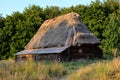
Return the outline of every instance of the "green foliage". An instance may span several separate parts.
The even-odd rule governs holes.
[[[115,14],[117,13],[113,13],[109,15],[108,19],[108,23],[105,28],[103,33],[103,37],[104,35],[105,39],[103,39],[102,43],[103,41],[103,44],[105,50],[103,51],[108,52],[112,50],[112,49],[118,46],[119,46],[120,42],[120,15]]]
[[[0,28],[3,28],[4,26],[4,19],[0,14]]]
[[[113,47],[114,48],[120,48],[120,8],[120,1],[118,0],[104,0],[104,2],[100,2],[100,0],[97,0],[93,2],[92,1],[90,5],[79,5],[73,6],[66,8],[60,8],[56,6],[47,7],[43,9],[38,6],[34,5],[31,5],[24,9],[25,10],[21,13],[17,11],[18,12],[13,12],[12,15],[7,15],[4,19],[1,14],[0,17],[0,59],[4,59],[13,58],[15,53],[25,48],[23,47],[26,45],[36,32],[42,23],[47,19],[53,18],[57,16],[71,12],[75,12],[81,15],[80,16],[80,17],[84,24],[86,24],[91,31],[98,37],[101,42],[101,46],[105,54],[109,54],[111,55]]]
[[[48,7],[48,6],[43,10],[44,16],[45,21],[46,19],[50,19],[55,17],[59,15],[60,15],[61,11],[60,11],[59,7],[55,6]]]
[[[86,9],[84,20],[83,21],[94,34],[95,34],[101,41],[103,37],[101,33],[103,33],[104,26],[102,25],[104,25],[104,21],[106,17],[105,18],[105,13],[101,10],[103,9],[101,5],[102,3],[97,0],[96,2],[92,2],[90,5],[89,7],[88,5],[87,11]]]

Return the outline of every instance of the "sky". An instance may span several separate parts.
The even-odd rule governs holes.
[[[43,8],[45,8],[47,6],[53,6],[66,7],[75,6],[79,4],[89,5],[91,2],[92,1],[96,1],[94,0],[1,0],[0,3],[0,15],[1,13],[4,18],[6,15],[11,15],[12,13],[17,11],[22,12],[24,9],[25,8],[29,6],[30,5],[34,5],[32,4],[38,5]]]

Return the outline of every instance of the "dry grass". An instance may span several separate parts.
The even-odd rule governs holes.
[[[53,62],[26,62],[16,63],[13,61],[0,61],[0,80],[120,80],[120,58],[116,58],[112,60],[83,60],[71,62],[63,62],[59,63]]]
[[[111,61],[100,61],[96,63],[94,63],[85,67],[81,67],[75,72],[71,74],[67,77],[67,80],[120,80],[120,58],[116,58]]]
[[[63,66],[64,65],[62,65],[58,63],[48,63],[50,64],[46,63],[41,63],[31,62],[27,62],[17,63],[9,61],[1,61],[0,64],[0,80],[52,80],[54,78],[55,80],[55,78],[57,79],[66,74],[66,72]]]

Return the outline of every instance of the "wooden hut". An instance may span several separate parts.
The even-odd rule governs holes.
[[[67,14],[47,20],[43,23],[37,32],[27,45],[25,46],[25,50],[19,52],[15,54],[16,58],[16,61],[33,60],[37,61],[48,60],[54,61],[69,60],[77,60],[83,58],[89,58],[102,57],[102,50],[97,46],[101,43],[100,42],[97,38],[83,23],[80,19],[80,16],[76,13],[72,13],[74,12]]]

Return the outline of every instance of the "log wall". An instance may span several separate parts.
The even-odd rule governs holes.
[[[37,54],[39,55],[35,55],[35,61],[45,61],[43,60],[48,61],[60,61],[60,55],[58,54]]]
[[[74,46],[70,47],[61,53],[52,53],[48,54],[50,53],[46,54],[32,54],[34,55],[30,54],[18,55],[16,57],[16,61],[24,61],[28,60],[28,61],[32,60],[37,61],[55,61],[60,62],[61,60],[65,61],[74,60],[78,60],[84,58],[84,59],[97,58],[101,58],[102,56],[102,50],[97,46],[99,45],[95,45],[83,44],[85,45],[78,46]]]
[[[83,58],[85,59],[96,58],[101,58],[102,56],[102,50],[98,47],[96,46],[98,45],[90,45],[84,44],[86,45],[81,45],[80,47],[76,46],[77,47],[71,47],[70,49],[70,53],[69,51],[71,58],[71,60],[75,60]]]
[[[60,60],[60,55],[58,54],[33,54],[35,55],[29,54],[26,54],[22,55],[16,55],[16,61],[33,61],[31,60],[38,61],[60,61],[61,59]]]

